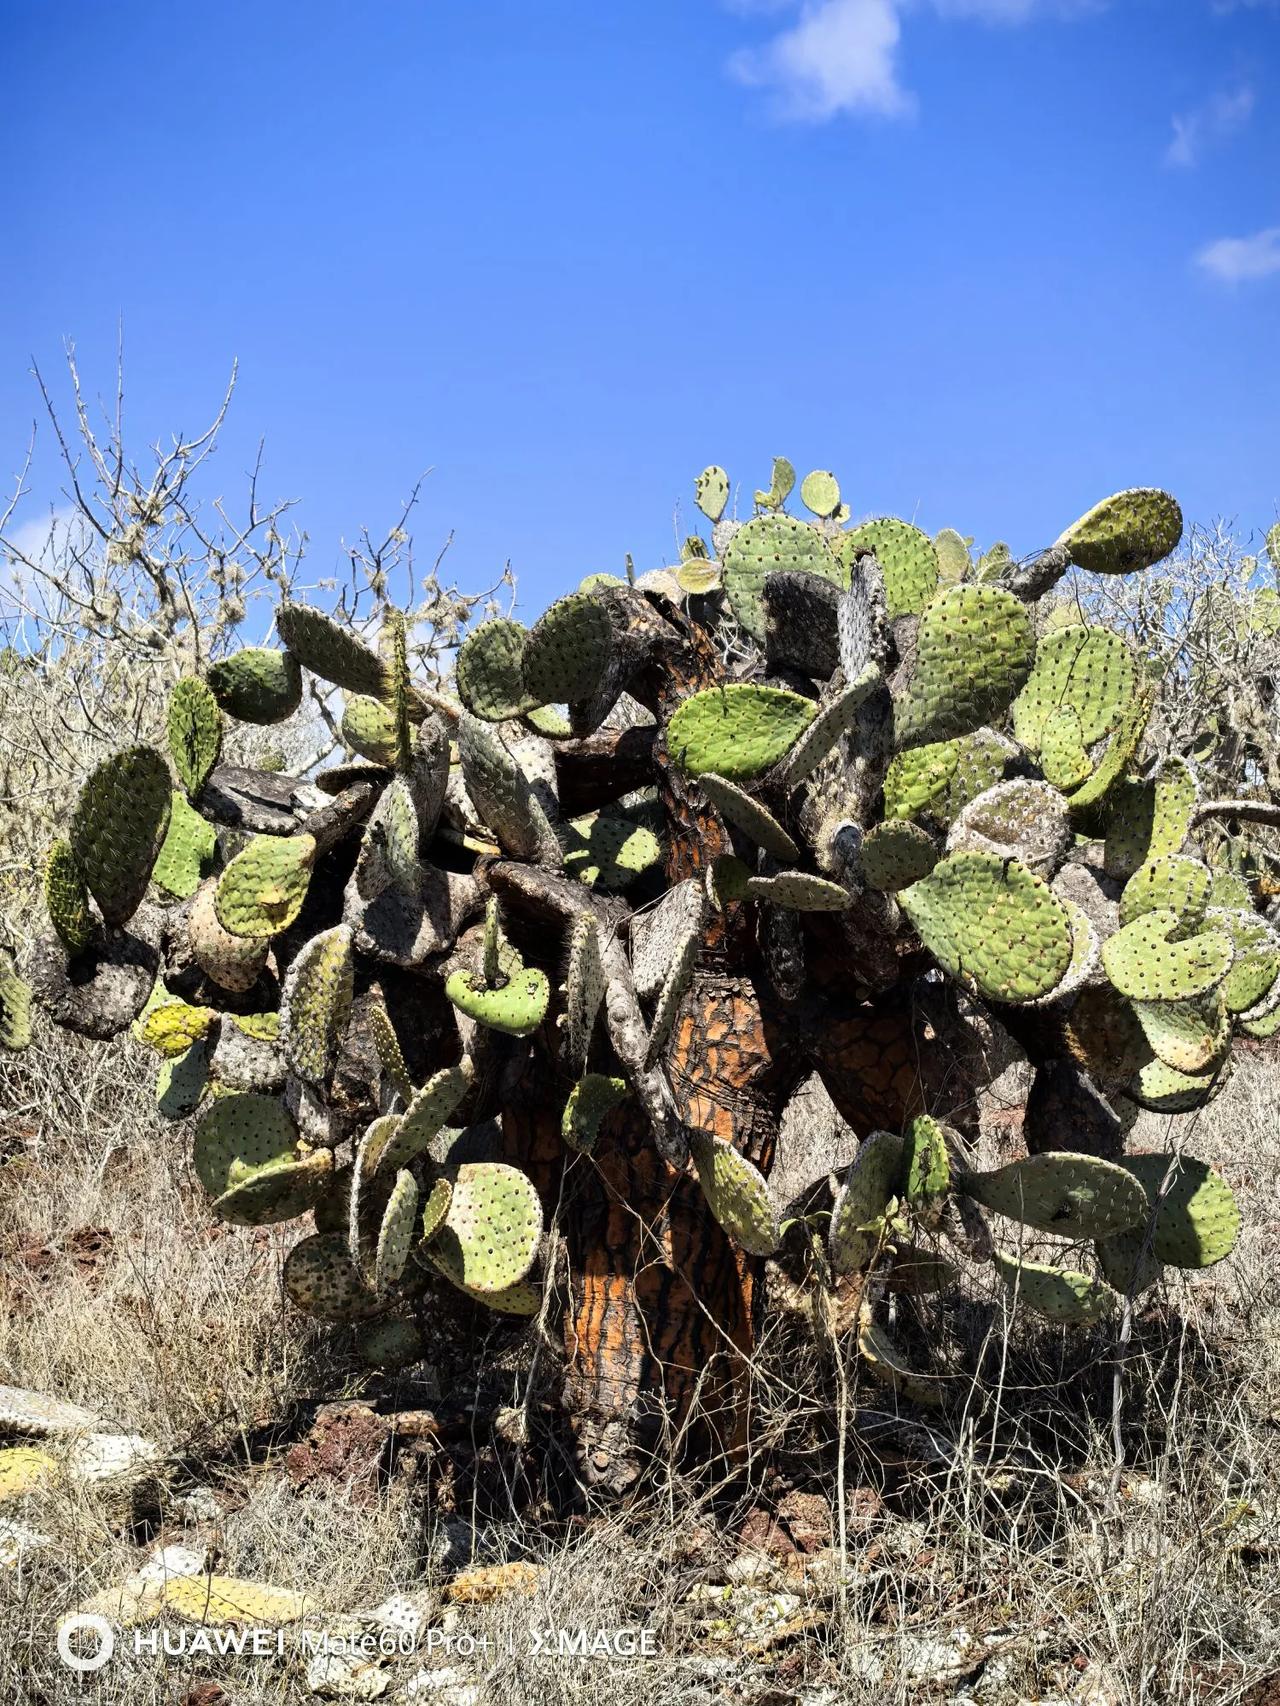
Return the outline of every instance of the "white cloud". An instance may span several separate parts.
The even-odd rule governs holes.
[[[1225,140],[1244,126],[1252,115],[1256,100],[1255,92],[1251,85],[1241,84],[1229,90],[1221,90],[1185,114],[1175,115],[1172,120],[1173,136],[1164,154],[1168,165],[1187,167],[1194,165],[1206,147]]]
[[[758,49],[743,49],[730,61],[731,72],[746,84],[773,89],[780,116],[820,122],[842,112],[865,111],[891,117],[907,115],[914,104],[898,82],[896,56],[901,31],[896,0],[807,0],[797,21]]]
[[[1195,257],[1197,265],[1219,281],[1232,284],[1258,280],[1280,273],[1280,226],[1272,226],[1247,237],[1218,239],[1202,248]]]
[[[915,96],[901,83],[898,61],[903,13],[925,3],[944,19],[1008,25],[1023,23],[1038,12],[1066,17],[1100,9],[1108,0],[801,0],[798,17],[759,47],[740,49],[730,60],[730,72],[745,84],[770,90],[779,117],[818,123],[842,114],[863,112],[885,117],[906,117],[916,110]],[[722,0],[729,10],[742,14],[795,10],[796,0]]]

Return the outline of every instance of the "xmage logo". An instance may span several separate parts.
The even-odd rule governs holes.
[[[68,1668],[81,1673],[91,1673],[102,1669],[112,1657],[115,1647],[115,1635],[106,1618],[96,1614],[76,1614],[66,1618],[59,1624],[56,1644],[59,1657]],[[81,1651],[80,1643],[74,1638],[91,1633],[97,1637],[97,1647],[87,1654]]]

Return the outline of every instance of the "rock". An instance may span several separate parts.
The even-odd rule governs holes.
[[[784,1560],[792,1555],[796,1549],[789,1534],[781,1522],[762,1507],[756,1506],[749,1511],[739,1530],[739,1538],[746,1552],[766,1554],[773,1559]]]
[[[787,1545],[783,1536],[783,1540],[786,1550],[781,1554],[771,1554],[761,1549],[751,1549],[742,1552],[729,1563],[723,1572],[725,1581],[733,1585],[769,1586],[778,1584],[783,1578],[781,1561],[792,1556],[795,1551]]]
[[[368,1404],[356,1400],[320,1405],[306,1437],[288,1450],[285,1461],[286,1471],[293,1484],[300,1487],[331,1480],[374,1499],[388,1462],[392,1429],[389,1419],[374,1412]]]
[[[832,1512],[828,1501],[821,1494],[792,1491],[784,1496],[777,1505],[777,1517],[784,1525],[796,1549],[808,1555],[830,1544],[833,1530]],[[878,1516],[883,1503],[872,1488],[857,1488],[850,1495],[846,1521],[850,1532],[863,1530]]]

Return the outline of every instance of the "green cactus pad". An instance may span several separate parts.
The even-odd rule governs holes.
[[[437,1238],[422,1253],[428,1263],[473,1301],[493,1311],[523,1317],[531,1317],[538,1314],[542,1304],[542,1294],[536,1285],[524,1280],[496,1290],[483,1290],[467,1285],[462,1278],[462,1263],[458,1252]]]
[[[807,475],[801,483],[800,492],[801,501],[815,515],[824,519],[834,516],[841,506],[840,486],[831,471],[815,470]]]
[[[1176,1158],[1161,1154],[1137,1154],[1126,1157],[1123,1164],[1139,1182],[1155,1215],[1151,1241],[1152,1254],[1161,1262],[1186,1269],[1208,1268],[1229,1255],[1237,1242],[1241,1221],[1240,1211],[1231,1188],[1222,1177],[1205,1162],[1189,1157]]]
[[[1222,930],[1207,928],[1188,938],[1176,939],[1181,925],[1177,914],[1165,908],[1141,915],[1103,943],[1103,965],[1114,988],[1132,1000],[1155,1001],[1179,1001],[1204,994],[1222,981],[1233,962],[1232,939]]]
[[[1188,837],[1198,799],[1198,788],[1194,772],[1184,759],[1174,757],[1166,760],[1153,778],[1146,780],[1126,779],[1113,788],[1108,799],[1105,854],[1105,868],[1109,876],[1126,879],[1147,861],[1178,853]]]
[[[932,1221],[951,1184],[951,1165],[944,1132],[938,1122],[928,1115],[919,1115],[909,1123],[903,1141],[901,1193],[912,1212]]]
[[[522,661],[527,631],[522,623],[510,617],[496,617],[482,623],[469,634],[459,650],[456,663],[456,683],[459,696],[469,711],[485,720],[496,722],[525,715],[539,703],[526,688],[522,672]]]
[[[783,781],[787,788],[793,787],[810,775],[835,747],[837,742],[854,727],[859,711],[875,690],[883,685],[883,677],[875,665],[868,665],[852,683],[824,701],[816,716],[785,756]]]
[[[422,1333],[413,1321],[402,1319],[393,1319],[374,1323],[360,1330],[356,1343],[357,1353],[363,1365],[388,1373],[400,1373],[421,1361],[427,1353]]]
[[[1007,542],[997,541],[979,556],[973,572],[973,579],[978,582],[994,582],[1003,578],[1013,561],[1011,552]]]
[[[178,681],[170,696],[167,721],[169,749],[178,776],[189,796],[196,798],[219,760],[222,743],[222,716],[215,694],[203,680],[189,677]]]
[[[1242,1015],[1238,1026],[1242,1033],[1256,1040],[1268,1040],[1280,1033],[1280,1004],[1255,1019]]]
[[[626,1079],[593,1073],[583,1076],[571,1091],[562,1117],[561,1134],[567,1146],[580,1153],[590,1153],[594,1150],[603,1118],[631,1094]]]
[[[425,1152],[433,1139],[461,1104],[474,1080],[474,1068],[469,1058],[464,1058],[459,1064],[439,1069],[413,1095],[400,1121],[396,1132],[386,1147],[379,1165],[397,1168],[406,1166]]]
[[[884,1276],[887,1290],[912,1296],[924,1296],[951,1289],[959,1281],[959,1271],[955,1264],[941,1254],[918,1245],[895,1243],[892,1266]]]
[[[211,1198],[216,1198],[254,1172],[298,1160],[297,1129],[286,1109],[278,1100],[255,1094],[236,1094],[219,1098],[208,1108],[197,1124],[194,1137],[194,1166],[203,1186]]]
[[[232,1025],[246,1036],[262,1042],[274,1043],[280,1039],[280,1016],[278,1012],[270,1012],[226,1015]]]
[[[702,557],[694,557],[684,560],[675,571],[675,579],[681,591],[696,596],[704,595],[719,589],[721,585],[721,571],[719,563]]]
[[[1073,1152],[1044,1152],[988,1172],[964,1174],[958,1181],[959,1189],[988,1209],[1039,1231],[1074,1238],[1101,1239],[1143,1223],[1146,1213],[1145,1199],[1132,1175],[1116,1163]]]
[[[219,878],[215,892],[215,910],[219,924],[233,935],[248,938],[273,937],[293,924],[305,900],[316,855],[316,841],[308,833],[284,837],[257,835],[232,859]]]
[[[1066,548],[1074,565],[1093,573],[1122,574],[1142,570],[1164,559],[1175,549],[1183,533],[1182,511],[1174,498],[1164,491],[1150,488],[1135,488],[1112,495],[1094,507],[1062,533],[1055,543]]]
[[[1214,1068],[1203,1074],[1186,1074],[1156,1058],[1143,1065],[1126,1086],[1125,1093],[1140,1107],[1150,1111],[1168,1114],[1189,1112],[1207,1105],[1221,1090],[1226,1080],[1226,1071]]]
[[[1182,1073],[1197,1076],[1213,1070],[1225,1057],[1231,1041],[1231,1016],[1219,990],[1198,1001],[1134,1001],[1133,1007],[1148,1043],[1157,1058]]]
[[[295,1306],[307,1314],[329,1321],[358,1320],[377,1308],[377,1300],[351,1261],[344,1238],[339,1232],[316,1233],[304,1239],[291,1250],[284,1263],[283,1280],[286,1293]]]
[[[681,933],[673,937],[669,964],[654,1009],[644,1062],[647,1069],[656,1063],[671,1033],[682,1001],[691,984],[702,940],[701,911],[688,920]]]
[[[1006,709],[1029,674],[1034,656],[1034,640],[1026,608],[1014,595],[999,587],[962,585],[946,589],[929,605],[920,619],[915,662],[904,701],[895,704],[895,739],[900,748],[971,733]]]
[[[924,1374],[910,1367],[899,1348],[885,1329],[877,1325],[864,1315],[859,1325],[858,1348],[863,1363],[874,1380],[907,1401],[921,1406],[938,1407],[943,1402],[944,1386],[942,1378]]]
[[[332,1151],[321,1149],[292,1161],[286,1161],[251,1172],[232,1184],[210,1207],[216,1217],[231,1224],[257,1226],[277,1223],[295,1218],[312,1208],[331,1183],[334,1167]]]
[[[696,878],[687,878],[668,889],[654,907],[637,913],[631,921],[631,961],[633,981],[638,994],[644,999],[654,996],[661,988],[674,962],[684,953],[689,942],[698,943],[706,920],[706,903],[702,888]]]
[[[939,585],[957,584],[968,578],[972,566],[970,548],[972,541],[967,541],[956,529],[944,528],[934,535],[933,542],[938,562]]]
[[[767,1181],[757,1167],[727,1142],[699,1133],[690,1137],[690,1149],[701,1188],[715,1219],[736,1243],[750,1254],[764,1256],[775,1252],[782,1238],[778,1214],[772,1202]]]
[[[1079,714],[1071,706],[1063,706],[1051,713],[1043,725],[1040,764],[1046,782],[1064,792],[1070,792],[1082,784],[1091,773],[1092,765],[1083,737],[1083,726]]]
[[[1015,1307],[1020,1302],[1036,1314],[1055,1322],[1077,1325],[1091,1324],[1103,1319],[1115,1309],[1119,1299],[1109,1286],[1088,1274],[1039,1263],[996,1252],[994,1259],[997,1272],[1010,1293]]]
[[[409,773],[413,760],[413,743],[411,709],[413,702],[412,686],[409,675],[408,636],[404,613],[397,609],[387,609],[383,629],[379,639],[379,649],[386,661],[388,685],[386,695],[392,714],[395,733],[395,767],[402,776]]]
[[[1087,749],[1114,729],[1137,686],[1137,663],[1129,646],[1121,636],[1101,627],[1070,625],[1043,636],[1039,642],[1032,670],[1012,706],[1013,732],[1019,743],[1033,753],[1042,751],[1051,721],[1061,712],[1070,711],[1079,722],[1079,742]]]
[[[542,1234],[543,1216],[537,1192],[531,1181],[517,1169],[500,1163],[477,1163],[460,1165],[452,1180],[453,1192],[446,1220],[429,1248],[433,1260],[451,1262],[465,1286],[483,1293],[500,1292],[524,1279],[536,1258]]]
[[[435,1180],[425,1200],[420,1228],[419,1252],[432,1242],[446,1219],[453,1192],[452,1182],[446,1177],[442,1176]]]
[[[955,753],[955,764],[942,799],[930,806],[930,814],[945,822],[952,822],[965,807],[1004,779],[1007,766],[1016,753],[1016,746],[991,729],[985,727],[952,743]]]
[[[44,876],[44,892],[47,911],[52,924],[71,955],[78,954],[87,946],[93,935],[94,923],[90,908],[88,890],[79,870],[69,841],[60,838],[52,844],[47,855]]]
[[[718,855],[712,860],[705,873],[704,890],[712,906],[717,910],[723,912],[731,905],[744,900],[747,896],[750,873],[749,867],[734,855]]]
[[[162,999],[142,1013],[132,1028],[138,1040],[167,1059],[174,1059],[186,1053],[193,1044],[207,1036],[219,1016],[216,1010],[208,1007],[192,1005],[177,999]]]
[[[413,1087],[400,1043],[384,1001],[380,997],[370,999],[366,1011],[367,1023],[385,1082],[407,1103],[413,1095]]]
[[[216,884],[210,880],[198,891],[193,902],[188,923],[188,934],[192,952],[203,971],[222,988],[232,992],[245,992],[253,987],[262,972],[270,947],[267,938],[246,938],[226,930],[219,921],[216,909]]]
[[[703,771],[699,777],[699,784],[706,796],[726,820],[740,829],[759,847],[778,858],[789,861],[800,858],[800,849],[765,806],[734,783],[712,771]]]
[[[768,877],[751,877],[747,884],[747,899],[801,912],[820,912],[843,911],[852,904],[852,895],[841,884],[809,873],[797,872],[784,872]]]
[[[768,491],[757,489],[754,494],[754,501],[759,507],[777,510],[784,503],[794,487],[796,476],[794,467],[789,460],[783,457],[775,457],[772,464],[771,485]]]
[[[831,1266],[836,1275],[860,1272],[872,1258],[881,1239],[879,1222],[896,1190],[903,1164],[904,1141],[897,1134],[876,1130],[862,1142],[849,1168],[832,1207],[828,1238]]]
[[[370,826],[380,838],[388,875],[393,885],[402,894],[416,898],[420,891],[423,873],[419,854],[421,826],[411,784],[403,775],[397,775],[384,791],[377,804]]]
[[[277,610],[276,625],[282,640],[301,665],[316,675],[347,692],[378,698],[385,698],[390,686],[389,673],[382,659],[344,626],[322,613],[299,604],[285,603]]]
[[[406,1169],[399,1169],[384,1211],[377,1242],[372,1288],[379,1297],[384,1296],[401,1276],[407,1263],[416,1228],[419,1191],[414,1175]]]
[[[947,973],[988,999],[1008,1003],[1027,1002],[1046,995],[1062,981],[1072,961],[1073,937],[1069,913],[1044,882],[1018,860],[985,853],[961,853],[940,861],[929,875],[899,894],[899,901],[923,942]]]
[[[201,1039],[175,1059],[162,1061],[157,1073],[155,1091],[158,1110],[165,1119],[175,1120],[187,1116],[197,1108],[210,1086],[209,1079],[210,1048],[208,1039]]]
[[[69,838],[76,865],[107,924],[123,924],[133,915],[142,900],[168,824],[172,795],[168,769],[159,754],[151,747],[135,745],[100,763],[83,786],[71,821]]]
[[[637,815],[617,810],[604,810],[573,821],[565,827],[564,868],[586,886],[608,893],[620,892],[660,866],[663,859],[663,846],[653,829]]]
[[[978,851],[1016,858],[1037,874],[1049,879],[1057,871],[1073,842],[1064,797],[1046,782],[1019,778],[998,784],[967,804],[956,817],[947,840],[948,852]]]
[[[604,678],[614,646],[613,623],[605,599],[580,591],[557,601],[545,612],[527,636],[523,650],[523,683],[528,696],[537,704],[582,704],[592,699]]]
[[[364,1272],[368,1272],[383,1212],[393,1187],[397,1168],[383,1165],[385,1156],[393,1144],[401,1127],[403,1115],[387,1113],[371,1121],[355,1145],[354,1161],[350,1170],[349,1195],[346,1224],[350,1254]]]
[[[292,716],[302,700],[302,675],[298,660],[289,652],[272,648],[246,647],[209,667],[207,681],[221,709],[239,721],[265,726],[274,725]]]
[[[718,465],[709,465],[695,480],[695,502],[704,515],[714,523],[719,521],[724,512],[730,493],[730,482],[726,471]]]
[[[866,522],[842,535],[839,542],[840,555],[850,569],[860,551],[873,551],[884,581],[888,617],[892,619],[923,612],[937,593],[939,578],[938,555],[932,540],[914,525],[893,517],[883,517]]]
[[[862,877],[868,885],[879,890],[891,892],[907,887],[925,877],[938,862],[939,852],[932,838],[923,829],[907,820],[890,818],[871,828],[863,840],[861,855]]]
[[[546,975],[537,968],[523,967],[513,971],[500,987],[487,988],[480,978],[463,969],[456,970],[446,981],[445,995],[461,1012],[487,1027],[514,1036],[526,1036],[535,1031],[545,1018],[550,1000],[550,988]]]
[[[579,1074],[584,1070],[605,989],[605,978],[601,959],[599,929],[594,916],[583,914],[575,920],[570,931],[568,963],[565,986],[565,1010],[563,1018],[563,1050],[567,1066]]]
[[[544,738],[554,740],[562,740],[573,738],[574,731],[570,723],[564,715],[554,707],[542,706],[530,708],[523,720],[524,725],[534,733]]]
[[[1125,775],[1140,750],[1155,701],[1154,689],[1137,689],[1123,710],[1115,728],[1109,737],[1103,754],[1090,775],[1069,797],[1073,814],[1087,814],[1105,800]]]
[[[799,571],[816,574],[842,587],[848,585],[848,575],[817,528],[785,514],[771,513],[753,518],[737,530],[723,554],[722,583],[731,609],[738,622],[756,641],[764,643],[767,618],[763,595],[765,577],[771,573]]]
[[[216,831],[191,805],[184,794],[176,791],[172,795],[168,827],[152,871],[152,880],[170,894],[182,899],[192,896],[213,867],[217,851]]]
[[[342,740],[348,748],[376,765],[389,768],[395,764],[397,755],[397,727],[394,712],[384,701],[363,695],[353,695],[346,700],[341,723]]]
[[[1164,1271],[1163,1266],[1150,1251],[1144,1226],[1095,1242],[1095,1252],[1103,1277],[1118,1294],[1137,1296],[1159,1281]]]
[[[957,771],[960,743],[955,741],[929,743],[897,753],[889,765],[884,784],[885,819],[909,819],[945,801],[950,784]]]
[[[343,924],[317,934],[301,950],[292,963],[284,986],[281,1013],[285,1057],[293,1073],[315,1085],[323,1085],[330,1078],[350,1019],[354,992],[353,932],[351,926]]]
[[[464,711],[458,721],[458,746],[467,792],[486,825],[507,852],[519,859],[556,864],[561,858],[559,844],[544,809],[520,765],[493,726]]]
[[[1206,925],[1229,937],[1234,955],[1222,984],[1222,994],[1228,1010],[1234,1014],[1244,1013],[1264,999],[1280,974],[1280,939],[1271,925],[1253,910],[1210,907],[1206,913]]]
[[[1152,859],[1138,867],[1125,885],[1119,904],[1119,922],[1123,926],[1148,913],[1159,910],[1171,911],[1177,916],[1179,929],[1184,932],[1195,931],[1204,921],[1212,884],[1212,874],[1202,861],[1185,855],[1173,854]]]
[[[758,776],[783,757],[818,714],[813,702],[787,690],[742,683],[697,692],[679,705],[667,728],[667,747],[675,762],[691,776],[712,772],[737,783]]]
[[[8,952],[0,948],[0,1047],[13,1052],[21,1052],[29,1047],[32,1039],[31,1014],[31,990],[27,983],[18,975]]]

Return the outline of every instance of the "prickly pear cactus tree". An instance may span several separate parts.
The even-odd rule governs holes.
[[[30,994],[58,1025],[101,1039],[129,1028],[158,1054],[158,1105],[190,1125],[209,1215],[238,1226],[297,1220],[283,1285],[297,1308],[353,1328],[370,1363],[412,1364],[443,1286],[491,1311],[563,1321],[566,1407],[587,1479],[620,1490],[673,1428],[702,1453],[740,1450],[750,1430],[746,1375],[773,1259],[821,1296],[854,1287],[857,1348],[870,1374],[911,1403],[945,1404],[960,1372],[906,1353],[885,1312],[974,1275],[1052,1322],[1094,1323],[1170,1265],[1201,1268],[1229,1254],[1239,1219],[1228,1186],[1194,1157],[1124,1153],[1132,1113],[1198,1109],[1221,1087],[1237,1034],[1263,1038],[1280,1026],[1280,940],[1240,881],[1203,861],[1196,831],[1215,814],[1184,759],[1143,760],[1151,691],[1141,658],[1105,628],[1041,621],[1038,605],[1070,567],[1109,576],[1150,567],[1180,540],[1178,504],[1154,489],[1109,497],[1026,562],[888,517],[852,525],[833,474],[796,474],[781,458],[748,519],[728,519],[730,479],[712,466],[695,483],[710,539],[690,539],[681,564],[631,583],[596,573],[526,627],[507,617],[483,623],[460,647],[453,699],[410,679],[403,620],[390,616],[375,651],[323,613],[289,602],[277,613],[282,649],[248,648],[174,689],[169,752],[132,747],[91,774],[47,863],[48,929],[24,971],[0,963],[0,1041],[19,1048],[30,1039]],[[219,761],[226,718],[273,724],[295,711],[307,672],[344,691],[349,761],[306,779],[231,770]],[[973,1109],[996,1028],[1010,1032],[1035,1065],[1023,1158],[989,1171],[974,1164]],[[822,1122],[806,1116],[816,1077],[857,1150],[838,1176]]]

